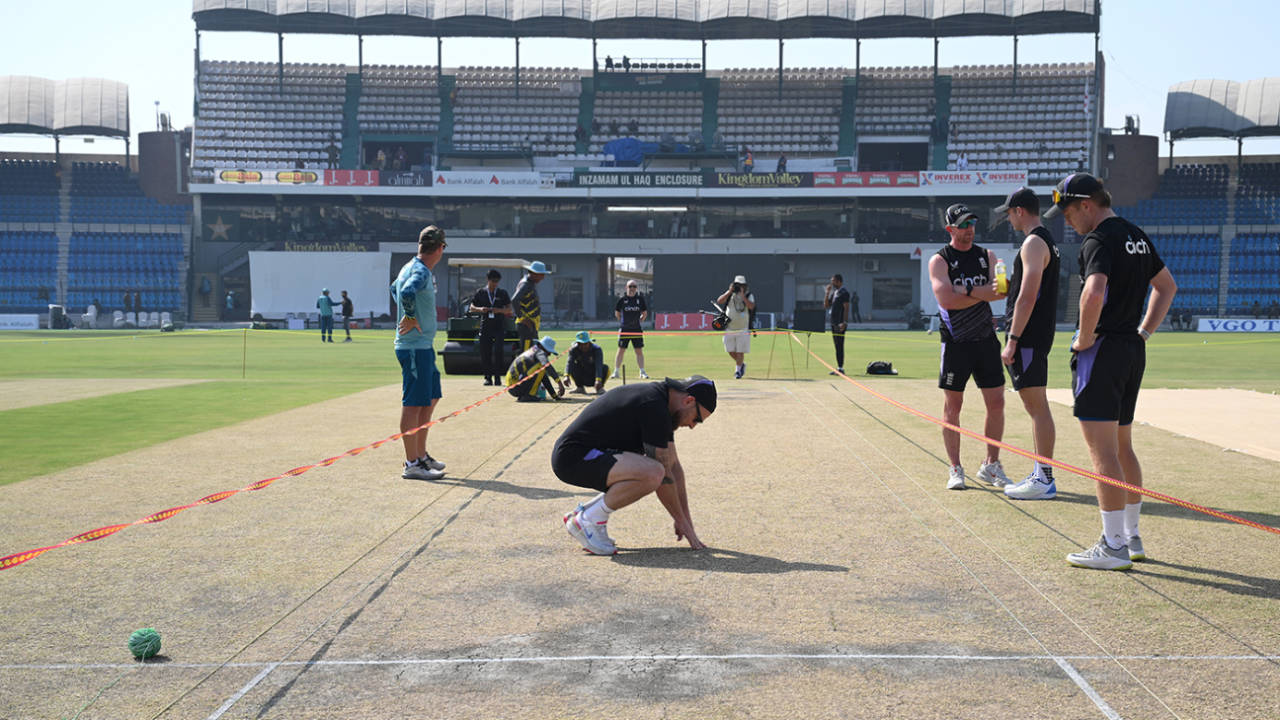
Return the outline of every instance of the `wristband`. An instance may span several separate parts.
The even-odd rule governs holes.
[[[1008,339],[1020,343],[1021,339],[1020,336],[1012,334],[1008,334]]]
[[[1138,333],[1144,340],[1148,340],[1152,334],[1144,328],[1139,328]]]
[[[966,289],[966,295],[972,297],[973,287],[972,285],[968,285]]]

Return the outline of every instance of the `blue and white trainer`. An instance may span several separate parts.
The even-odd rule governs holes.
[[[1017,500],[1051,500],[1056,498],[1056,482],[1051,479],[1046,480],[1038,474],[1033,472],[1018,483],[1005,486],[1004,492],[1007,497]]]
[[[575,511],[565,524],[567,532],[589,552],[596,555],[614,555],[617,551],[617,547],[608,535],[606,523],[592,523],[584,519],[581,512]]]

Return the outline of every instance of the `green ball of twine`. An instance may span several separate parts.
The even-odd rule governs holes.
[[[142,628],[134,631],[129,638],[128,645],[130,651],[136,659],[144,660],[156,656],[161,648],[161,636],[154,628]]]

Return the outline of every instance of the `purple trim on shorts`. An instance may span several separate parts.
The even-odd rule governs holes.
[[[1077,354],[1076,381],[1074,391],[1074,396],[1078,397],[1089,382],[1096,358],[1102,342],[1104,338],[1099,337],[1092,347],[1084,351]]]
[[[598,458],[606,454],[598,449],[592,449],[583,457],[584,461],[590,461]]]
[[[1020,348],[1021,360],[1021,366],[1022,370],[1026,370],[1029,366],[1034,354],[1034,348]]]
[[[954,334],[954,328],[951,322],[948,311],[942,308],[939,308],[939,314],[949,333]]]

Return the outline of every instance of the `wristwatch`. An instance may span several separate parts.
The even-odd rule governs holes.
[[[972,297],[973,285],[968,285],[966,289],[966,295]]]
[[[1151,333],[1144,328],[1138,328],[1138,334],[1145,340],[1149,340]]]
[[[1017,335],[1012,334],[1008,334],[1008,339],[1020,343],[1021,338]]]

